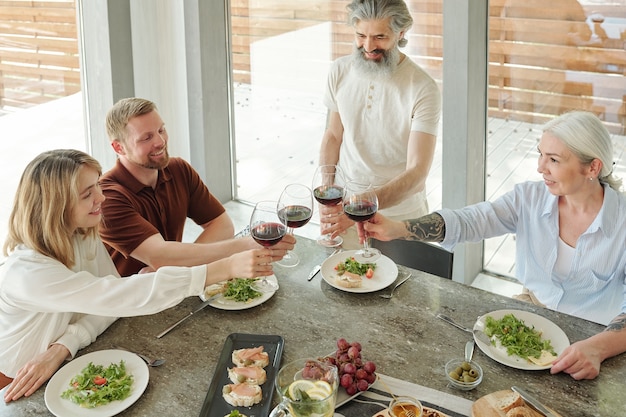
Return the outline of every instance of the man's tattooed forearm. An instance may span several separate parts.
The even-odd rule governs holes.
[[[621,314],[611,321],[605,330],[606,331],[618,331],[616,332],[622,331],[625,327],[626,329],[626,314]]]
[[[445,236],[445,223],[443,218],[437,213],[432,213],[416,219],[406,220],[404,222],[406,228],[411,234],[405,240],[412,240],[434,242],[442,242]]]

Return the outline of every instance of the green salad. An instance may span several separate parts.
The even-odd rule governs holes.
[[[226,283],[226,288],[223,294],[223,298],[230,299],[241,302],[247,302],[262,295],[262,293],[253,288],[253,284],[258,280],[256,279],[244,278],[234,278]]]
[[[340,276],[345,272],[353,273],[358,275],[362,275],[366,274],[369,269],[373,271],[376,267],[376,263],[360,263],[352,257],[348,257],[342,262],[337,265],[335,269]]]
[[[515,355],[525,359],[530,357],[539,358],[544,350],[556,356],[556,354],[549,340],[541,340],[541,333],[534,328],[526,325],[523,320],[518,319],[512,314],[506,314],[501,319],[497,320],[489,316],[486,317],[485,326],[485,333],[490,337],[495,335],[500,342],[502,346],[506,347],[508,355]]]
[[[94,365],[91,361],[79,374],[72,378],[69,384],[70,388],[65,391],[61,394],[62,398],[67,399],[85,408],[93,408],[98,406],[107,404],[113,401],[126,399],[130,395],[133,378],[132,374],[126,372],[125,362],[123,360],[118,364],[112,363],[107,367],[100,365]]]

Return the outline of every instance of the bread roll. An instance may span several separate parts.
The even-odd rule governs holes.
[[[512,392],[501,398],[496,402],[495,407],[501,411],[505,413],[514,408],[522,406],[525,404],[523,400],[519,394],[515,392]]]
[[[511,409],[506,413],[506,417],[536,417],[537,415],[533,410],[525,406],[518,406],[520,407],[515,407]]]

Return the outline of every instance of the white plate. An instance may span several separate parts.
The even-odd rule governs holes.
[[[133,353],[122,350],[102,350],[83,355],[72,360],[57,371],[47,384],[45,392],[45,403],[51,413],[58,417],[110,417],[116,415],[129,407],[137,401],[146,389],[149,379],[149,371],[145,362]],[[133,376],[132,390],[130,396],[121,401],[114,401],[108,404],[89,409],[83,408],[69,400],[61,399],[61,394],[69,388],[70,380],[81,372],[90,362],[107,367],[112,363],[118,364],[121,360],[125,360],[126,371]]]
[[[265,292],[262,292],[262,295],[247,302],[236,301],[231,299],[224,298],[223,296],[216,296],[209,304],[210,306],[218,309],[227,310],[241,310],[251,308],[259,305],[263,303],[269,299],[274,295],[275,291],[269,291]],[[278,285],[277,279],[275,275],[271,275],[266,277],[267,280],[274,283]],[[260,281],[263,278],[259,278]]]
[[[376,268],[372,279],[363,278],[361,287],[355,288],[347,288],[340,286],[335,283],[335,279],[337,276],[336,265],[342,262],[347,258],[354,256],[357,250],[350,250],[337,253],[326,259],[322,264],[321,273],[323,278],[327,283],[335,288],[348,292],[359,293],[365,293],[377,291],[386,288],[394,282],[398,274],[398,269],[396,264],[389,258],[384,255],[382,255],[372,262],[376,264]]]
[[[562,329],[551,321],[543,317],[533,313],[519,310],[498,310],[479,317],[473,329],[484,330],[486,317],[489,316],[497,320],[501,319],[505,314],[512,314],[518,319],[523,321],[528,327],[533,327],[541,333],[544,340],[550,340],[555,352],[559,355],[566,348],[570,345],[569,339]],[[500,345],[496,346],[484,343],[474,336],[475,341],[479,348],[489,357],[500,363],[514,368],[526,370],[538,370],[549,369],[551,365],[542,366],[532,363],[525,359],[515,356],[509,356],[506,351],[506,348]]]

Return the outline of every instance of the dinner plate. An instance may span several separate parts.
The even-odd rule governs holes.
[[[245,302],[237,301],[225,298],[221,295],[219,295],[212,299],[209,303],[210,306],[218,309],[227,310],[242,310],[251,308],[259,305],[270,299],[274,295],[275,291],[268,291],[266,292],[262,292],[261,296]],[[266,277],[268,281],[278,284],[277,279],[275,275],[271,275]],[[204,296],[200,296],[201,299],[205,300]]]
[[[555,352],[559,355],[564,349],[570,345],[569,339],[562,329],[551,321],[539,315],[529,312],[518,310],[499,310],[480,316],[472,329],[485,330],[485,325],[486,317],[489,316],[497,320],[508,314],[513,314],[517,319],[522,320],[528,327],[533,327],[542,334],[542,339],[546,339],[550,340]],[[483,342],[474,336],[476,344],[487,356],[500,363],[515,368],[525,370],[541,370],[548,369],[553,365],[540,366],[518,356],[509,356],[506,351],[506,347],[500,345],[494,346]]]
[[[80,356],[72,360],[57,371],[47,384],[44,396],[46,405],[51,413],[58,417],[110,417],[116,415],[129,407],[137,401],[146,389],[149,379],[149,371],[145,362],[133,353],[122,350],[102,350]],[[108,404],[89,409],[83,408],[69,400],[61,399],[61,394],[69,388],[69,384],[72,378],[81,373],[84,368],[91,362],[96,365],[107,367],[112,363],[118,364],[121,360],[125,360],[126,371],[133,376],[132,390],[130,396],[121,401],[114,401]]]
[[[349,250],[337,253],[329,257],[322,263],[321,272],[323,279],[330,285],[342,291],[357,293],[365,293],[377,291],[386,288],[394,282],[398,274],[398,270],[397,266],[391,259],[384,255],[382,255],[372,262],[376,264],[376,268],[372,279],[363,278],[361,287],[355,288],[347,288],[340,286],[335,283],[335,279],[337,276],[336,265],[342,262],[347,258],[354,256],[357,250]]]
[[[276,374],[280,366],[284,344],[283,336],[236,333],[232,333],[226,339],[212,378],[208,374],[206,379],[211,379],[211,383],[207,392],[199,417],[220,417],[228,414],[235,409],[248,416],[268,416],[270,412]],[[269,358],[269,364],[265,367],[267,380],[261,385],[262,393],[262,398],[260,402],[250,407],[235,407],[226,402],[222,394],[222,390],[225,385],[232,383],[228,375],[228,369],[235,366],[232,361],[232,351],[240,349],[257,347],[262,345]]]

